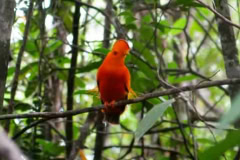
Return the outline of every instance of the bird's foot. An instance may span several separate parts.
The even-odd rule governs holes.
[[[110,102],[110,106],[112,110],[113,109],[115,105],[116,101],[114,100]]]
[[[106,113],[108,109],[108,107],[110,103],[106,102],[104,102],[104,108],[100,110],[104,113]]]
[[[110,102],[104,102],[104,108],[100,110],[104,113],[109,112],[110,112],[114,109],[115,101],[114,100],[109,103]]]

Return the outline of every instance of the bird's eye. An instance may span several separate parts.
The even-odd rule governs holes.
[[[113,54],[116,55],[117,55],[117,51],[113,51]]]

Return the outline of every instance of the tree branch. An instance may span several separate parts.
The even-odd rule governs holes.
[[[180,152],[176,150],[169,148],[167,148],[159,146],[144,146],[145,149],[154,150],[158,150],[164,152],[170,152],[175,153],[179,155],[189,157],[186,155],[184,155]],[[108,145],[110,146],[105,146],[104,149],[119,148],[126,148],[126,149],[130,147],[130,146],[129,145],[120,145],[122,146],[116,145]],[[141,149],[143,147],[140,145],[135,145],[131,146],[133,148]]]
[[[27,160],[28,158],[24,156],[24,155],[13,141],[10,139],[8,137],[4,130],[0,127],[0,142],[1,140],[0,147],[0,159],[3,160],[3,159],[10,160]]]
[[[175,94],[178,93],[188,91],[192,91],[198,89],[213,87],[221,85],[236,84],[240,84],[240,78],[236,78],[238,79],[229,79],[212,81],[206,82],[202,82],[201,84],[184,86],[184,87],[175,88],[162,91],[157,91],[150,93],[145,94],[140,96],[140,97],[133,99],[126,100],[117,102],[114,106],[119,106],[123,105],[136,103],[141,102],[145,100],[162,96]],[[72,110],[64,112],[37,112],[21,114],[10,114],[2,115],[0,116],[0,120],[13,119],[32,118],[42,117],[43,118],[56,118],[63,117],[72,116],[84,113],[97,111],[103,108],[105,106],[103,105],[99,105],[93,107],[80,109]]]

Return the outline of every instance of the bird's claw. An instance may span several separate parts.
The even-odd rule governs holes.
[[[110,102],[110,106],[112,110],[113,109],[115,105],[115,101],[114,100]]]
[[[109,112],[112,112],[110,111],[114,108],[115,102],[114,100],[109,103],[110,102],[104,102],[104,108],[100,110],[104,113]]]

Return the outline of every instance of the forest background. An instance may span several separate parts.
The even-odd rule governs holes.
[[[29,159],[38,160],[84,159],[84,155],[89,159],[99,160],[126,159],[157,160],[198,159],[240,159],[240,138],[239,133],[240,97],[238,93],[240,89],[239,41],[240,21],[240,5],[238,0],[139,0],[16,0],[0,0],[0,49],[0,118],[1,126],[20,149]],[[105,124],[99,110],[103,107],[99,99],[99,95],[92,90],[96,85],[96,72],[112,45],[118,38],[127,40],[131,47],[130,53],[125,60],[131,74],[131,86],[138,96],[122,103],[129,104],[118,125]]]

